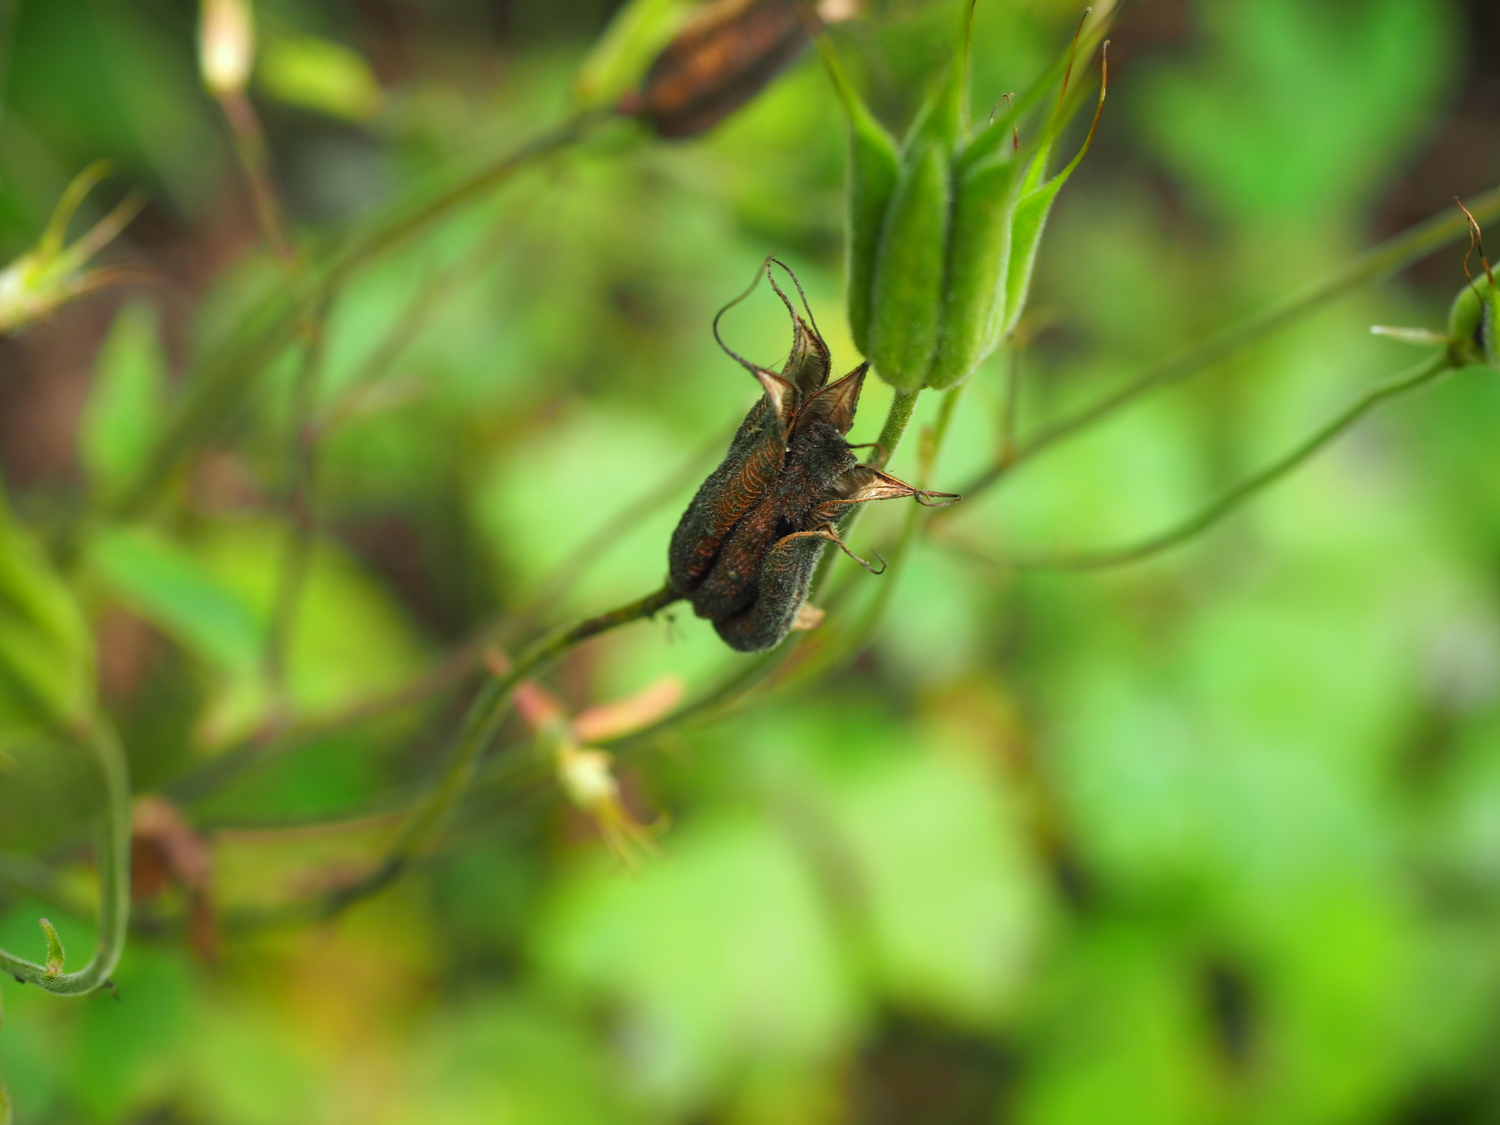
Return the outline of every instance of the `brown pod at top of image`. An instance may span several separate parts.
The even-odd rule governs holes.
[[[841,0],[816,5],[808,0],[710,0],[655,59],[638,90],[623,96],[616,111],[641,118],[661,137],[686,138],[702,134],[746,103],[802,52],[825,22],[836,22],[853,14],[854,4]]]

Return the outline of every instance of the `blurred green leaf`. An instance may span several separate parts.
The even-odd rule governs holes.
[[[11,516],[0,497],[0,719],[8,715],[20,723],[69,724],[83,721],[92,706],[94,666],[92,637],[78,605],[34,538]]]
[[[1016,810],[1002,800],[992,779],[956,758],[909,752],[849,775],[829,793],[834,830],[848,848],[859,873],[861,905],[871,932],[882,990],[894,1001],[913,1010],[982,1026],[994,1024],[1014,1001],[1038,947],[1045,900],[1017,835]]]
[[[534,936],[533,954],[553,978],[592,989],[624,1006],[633,1082],[664,1106],[680,1109],[702,1104],[715,1087],[733,1078],[749,1059],[813,1059],[833,1052],[854,1021],[858,1004],[819,893],[799,856],[784,836],[762,820],[718,815],[673,833],[669,852],[635,877],[614,870],[583,875],[564,883]]]
[[[203,564],[195,554],[157,532],[144,528],[112,528],[97,534],[90,546],[90,557],[115,592],[135,610],[201,656],[238,675],[247,677],[257,671],[265,642],[265,629],[253,606],[242,595]]]
[[[608,107],[641,79],[656,55],[673,37],[693,8],[689,0],[629,0],[615,12],[610,23],[579,68],[574,84],[575,97],[583,108]]]
[[[313,36],[268,37],[259,47],[256,65],[256,75],[262,88],[272,97],[287,104],[358,122],[371,119],[382,106],[383,94],[366,60],[354,50],[340,43]]]
[[[1447,6],[1427,0],[1372,0],[1356,5],[1321,5],[1292,0],[1245,0],[1235,4],[1198,3],[1214,44],[1209,58],[1156,72],[1144,86],[1137,105],[1144,130],[1198,189],[1239,215],[1259,220],[1314,214],[1323,219],[1365,201],[1409,143],[1427,110],[1447,86],[1457,32]]]
[[[494,993],[468,999],[460,1010],[447,1015],[426,1040],[418,1068],[417,1096],[412,1109],[421,1119],[434,1125],[461,1125],[481,1121],[507,1125],[553,1122],[581,1125],[620,1125],[639,1120],[588,1027],[541,1000]]]
[[[134,300],[120,308],[95,364],[95,378],[80,429],[80,456],[95,488],[106,494],[125,485],[138,470],[161,428],[166,402],[167,362],[159,340],[158,318],[153,306]]]

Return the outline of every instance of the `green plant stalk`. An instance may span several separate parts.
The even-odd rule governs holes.
[[[505,674],[488,678],[467,712],[441,775],[408,815],[382,862],[365,878],[331,893],[319,906],[316,913],[325,917],[388,886],[430,845],[472,777],[479,757],[492,739],[507,710],[514,688],[523,680],[534,675],[584,641],[634,621],[651,617],[681,597],[668,583],[641,599],[540,639],[519,656]]]
[[[912,548],[934,510],[912,502],[875,595],[853,626],[836,634],[774,684],[770,690],[780,693],[794,690],[819,678],[853,658],[869,641],[885,616]],[[931,430],[925,432],[918,481],[919,487],[928,488],[932,471],[948,433],[953,415],[964,384],[959,384],[944,393],[937,418]]]
[[[1011,568],[1081,570],[1108,567],[1137,561],[1180,545],[1227,517],[1237,508],[1308,460],[1376,407],[1434,383],[1463,365],[1451,348],[1405,372],[1375,385],[1282,457],[1239,482],[1191,516],[1162,533],[1119,548],[1096,551],[996,558],[975,548],[959,544],[945,536],[937,539],[973,556]]]
[[[285,499],[288,521],[288,531],[271,613],[264,657],[264,669],[274,712],[284,711],[287,700],[287,661],[317,534],[318,444],[319,431],[312,423],[317,384],[323,360],[329,304],[326,299],[317,303],[306,327],[307,340],[292,389],[288,412],[287,452],[290,470]]]
[[[959,490],[970,498],[1004,478],[1010,471],[1054,445],[1079,434],[1144,395],[1183,382],[1219,360],[1315,312],[1335,298],[1358,285],[1383,279],[1468,233],[1465,216],[1439,214],[1362,253],[1281,301],[1180,351],[1148,369],[1093,404],[1046,426],[1014,447],[1013,457],[983,472]],[[1470,207],[1479,223],[1500,217],[1500,187],[1479,196]]]
[[[868,462],[878,467],[886,466],[894,454],[910,422],[920,390],[907,391],[897,389],[895,393],[877,440],[877,447]]]
[[[290,279],[295,281],[303,266],[289,238],[283,208],[273,180],[263,128],[251,102],[241,88],[217,94],[217,99],[231,130],[234,148],[249,191],[257,222],[263,236]]]
[[[474,174],[358,240],[325,265],[304,270],[300,290],[290,295],[280,286],[244,318],[249,328],[213,351],[196,372],[148,457],[141,474],[107,513],[125,520],[142,514],[166,486],[183,458],[222,424],[266,366],[297,334],[315,300],[332,298],[347,277],[423,229],[444,218],[503,183],[522,168],[581,139],[606,114],[580,114],[524,144]]]
[[[86,995],[107,984],[122,952],[129,921],[130,892],[129,863],[131,804],[127,763],[116,736],[101,718],[95,717],[80,735],[92,753],[101,774],[105,797],[105,816],[97,847],[99,876],[101,887],[97,940],[93,956],[83,969],[72,973],[62,972],[60,964],[53,969],[0,950],[0,969],[23,983],[33,983],[56,995]],[[60,961],[60,949],[49,951],[49,960]]]

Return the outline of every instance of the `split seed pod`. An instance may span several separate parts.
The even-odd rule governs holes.
[[[955,495],[918,489],[872,466],[859,464],[844,436],[851,430],[868,363],[830,384],[831,356],[810,315],[804,320],[771,275],[772,258],[765,261],[764,272],[791,315],[793,330],[791,354],[779,375],[724,349],[756,377],[765,392],[741,424],[726,457],[701,486],[673,534],[669,549],[669,578],[674,589],[690,602],[696,615],[711,620],[722,639],[737,651],[754,652],[774,647],[792,628],[825,545],[831,542],[855,557],[838,537],[838,524],[853,506],[875,500],[912,497],[923,503],[958,500]]]
[[[972,135],[968,124],[968,58],[973,1],[967,7],[955,60],[941,77],[899,148],[850,86],[831,47],[822,38],[818,43],[848,118],[850,142],[848,173],[848,310],[853,337],[881,377],[902,391],[950,387],[968,376],[1014,328],[1024,307],[1041,235],[1053,201],[1091,144],[1107,89],[1107,58],[1102,72],[1099,102],[1087,140],[1072,161],[1049,179],[1047,169],[1054,145],[1078,104],[1066,96],[1083,24],[1068,52],[1000,117]],[[1061,77],[1057,104],[1036,144],[1018,152],[1012,141],[1016,124]]]

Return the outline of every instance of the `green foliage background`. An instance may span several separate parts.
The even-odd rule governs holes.
[[[182,368],[280,275],[256,242],[219,115],[195,77],[193,4],[157,0],[13,0],[0,146],[0,259],[29,246],[70,176],[100,155],[153,200],[126,242],[166,280],[89,300],[0,349],[0,439],[13,524],[0,539],[6,566],[34,568],[50,636],[0,604],[0,647],[78,649],[75,595],[94,629],[101,683],[141,793],[167,792],[212,845],[225,942],[211,965],[189,953],[175,898],[141,910],[111,997],[61,1001],[5,982],[0,1068],[20,1122],[903,1123],[1485,1122],[1500,1118],[1500,382],[1477,368],[1381,416],[1219,529],[1152,562],[1086,576],[998,572],[927,541],[898,572],[854,579],[856,601],[898,582],[882,629],[853,666],[809,688],[620,751],[630,801],[666,826],[638,871],[624,870],[553,786],[503,772],[534,752],[514,719],[431,863],[328,923],[249,927],[234,920],[336,884],[374,855],[455,725],[461,691],[316,739],[207,794],[182,782],[255,731],[271,706],[261,666],[285,543],[292,356],[277,364],[170,500],[145,519],[71,531],[86,496],[109,497],[139,464]],[[327,717],[407,684],[490,620],[562,623],[658,586],[674,519],[757,389],[713,344],[708,321],[773,252],[797,268],[841,370],[857,363],[841,311],[843,121],[824,73],[808,57],[707,138],[668,145],[614,125],[356,276],[335,304],[320,384],[322,529],[289,652],[287,706],[299,721]],[[1494,184],[1500,157],[1477,142],[1441,163],[1465,75],[1497,54],[1481,17],[1445,0],[1145,0],[1122,13],[1101,140],[1063,195],[1042,253],[1024,369],[1022,429],[1093,399],[1148,362],[1265,304],[1370,242],[1413,196],[1429,210]],[[253,89],[300,236],[316,247],[449,168],[472,166],[567,113],[569,81],[609,12],[591,5],[266,2],[257,7],[266,43],[316,35],[370,58],[385,92],[367,121],[318,112],[284,66]],[[1442,325],[1461,255],[1451,250],[1425,275],[1359,294],[1053,453],[953,515],[955,534],[993,550],[1111,545],[1157,529],[1285,448],[1372,380],[1410,361],[1370,323]],[[45,912],[76,956],[91,944],[86,826],[98,797],[82,754],[42,733],[32,696],[69,700],[95,673],[81,655],[35,682],[0,684],[0,945],[35,952]],[[582,649],[547,680],[573,709],[622,697],[674,673],[704,689],[742,661],[681,609]],[[839,47],[887,121],[903,124],[957,16],[954,4],[889,2],[835,32]],[[973,86],[991,102],[1042,71],[1079,14],[1059,0],[979,0]],[[999,355],[966,388],[933,487],[967,480],[996,454],[1006,360]],[[736,350],[770,363],[786,346],[784,312],[764,291],[725,319]],[[549,580],[615,516],[670,482],[556,591]],[[856,551],[890,541],[904,513],[882,510],[858,524]],[[853,438],[873,438],[890,393],[871,381]],[[914,436],[893,471],[916,475]]]

